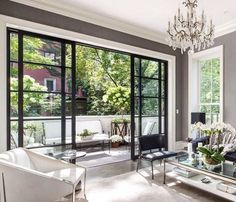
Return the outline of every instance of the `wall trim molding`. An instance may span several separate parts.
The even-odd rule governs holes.
[[[0,37],[0,53],[3,57],[6,56],[6,29],[8,27],[39,33],[52,36],[90,44],[92,45],[104,47],[118,50],[130,53],[147,56],[164,60],[168,61],[168,124],[168,145],[171,150],[175,150],[176,136],[176,56],[171,55],[137,47],[116,42],[87,35],[62,29],[36,23],[3,15],[0,15],[0,31],[5,33],[4,37]],[[6,113],[0,113],[0,119],[5,121],[0,122],[0,134],[6,134],[6,126],[7,122]],[[2,79],[0,81],[2,85],[0,86],[6,86],[6,57],[2,61],[4,62],[1,63],[5,73],[1,74],[0,75]],[[6,92],[1,91],[2,98],[0,104],[0,112],[4,110],[6,111]],[[2,142],[0,141],[0,150],[2,145],[1,144]]]
[[[232,20],[234,21],[231,21],[220,26],[217,26],[215,36],[216,38],[222,36],[233,32],[236,31],[236,20]]]
[[[59,14],[79,20],[80,20],[97,25],[118,31],[136,36],[146,39],[147,39],[167,45],[166,36],[164,33],[153,31],[149,29],[144,29],[143,27],[137,26],[117,20],[111,18],[107,18],[103,16],[89,12],[85,12],[84,10],[64,5],[63,6],[57,5],[49,1],[37,0],[9,0],[11,1],[40,9]]]

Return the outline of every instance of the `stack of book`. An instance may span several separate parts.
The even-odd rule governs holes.
[[[187,178],[193,177],[193,176],[197,175],[197,174],[187,170],[186,170],[182,168],[176,167],[172,170],[175,170],[173,171],[177,173],[177,174]]]

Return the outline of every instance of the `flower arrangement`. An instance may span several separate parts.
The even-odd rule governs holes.
[[[212,165],[218,165],[225,161],[223,153],[222,153],[224,149],[224,146],[220,146],[220,141],[222,137],[221,135],[225,132],[228,132],[235,133],[235,129],[229,124],[221,123],[214,123],[210,125],[201,124],[197,124],[199,125],[194,127],[199,127],[202,133],[209,136],[209,145],[202,147],[198,147],[197,150],[204,155],[204,159],[206,166],[207,164]]]
[[[110,138],[112,143],[121,143],[122,141],[122,137],[118,135],[112,135]]]

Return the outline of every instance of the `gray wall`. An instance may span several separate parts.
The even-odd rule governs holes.
[[[76,32],[97,37],[117,42],[134,46],[164,53],[176,56],[176,63],[177,67],[176,72],[176,93],[177,97],[176,102],[176,108],[181,110],[177,116],[176,128],[177,140],[180,140],[182,135],[182,124],[181,117],[182,113],[181,108],[181,102],[182,74],[182,63],[181,65],[182,56],[179,50],[174,51],[166,45],[149,40],[128,34],[117,31],[82,21],[68,17],[53,13],[42,10],[6,0],[0,0],[0,14],[6,15],[34,22],[43,24]]]
[[[236,32],[232,32],[232,33],[216,38],[214,47],[216,46],[223,45],[224,59],[223,57],[224,63],[224,77],[223,79],[224,83],[224,87],[223,100],[224,104],[223,106],[224,114],[223,118],[224,122],[229,123],[236,127]],[[186,53],[182,59],[182,76],[183,80],[182,91],[182,114],[183,112],[182,121],[182,139],[185,139],[188,135],[188,130],[187,126],[188,120],[188,57]]]

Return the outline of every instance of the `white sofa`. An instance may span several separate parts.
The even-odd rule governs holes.
[[[78,134],[82,133],[84,129],[86,129],[90,132],[94,133],[98,133],[94,136],[94,140],[100,140],[98,139],[104,140],[109,139],[108,135],[103,133],[103,129],[100,121],[98,120],[89,120],[85,121],[77,121],[76,124],[76,134]],[[55,120],[53,121],[46,121],[44,122],[45,142],[46,145],[59,144],[61,143],[61,123],[59,120]],[[71,143],[71,121],[67,121],[66,124],[66,143]],[[76,140],[76,142],[79,143],[81,142],[80,136],[79,138],[77,135]]]
[[[85,194],[86,171],[84,168],[58,160],[50,157],[44,156],[26,149],[18,148],[13,150],[0,154],[0,192],[1,202],[50,202],[57,201],[66,196],[71,195],[75,202],[76,187],[80,181],[84,184],[83,190]]]

